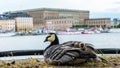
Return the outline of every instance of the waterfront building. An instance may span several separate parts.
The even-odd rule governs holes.
[[[9,20],[5,20],[6,26],[6,31],[10,31],[15,32],[15,20],[11,20],[13,19]]]
[[[29,31],[33,30],[33,18],[31,17],[17,17],[15,18],[16,24],[16,31]]]
[[[15,32],[15,20],[0,20],[0,31],[3,32],[10,31]]]
[[[0,20],[0,32],[2,32],[6,30],[6,21],[2,20]]]
[[[74,21],[75,20],[71,17],[64,17],[58,16],[60,17],[57,17],[53,18],[55,17],[49,18],[44,19],[46,20],[46,28],[50,30],[65,30],[65,29],[73,27]]]
[[[6,30],[4,29],[8,30],[21,31],[29,31],[33,30],[33,18],[29,15],[25,13],[19,12],[7,12],[5,13],[1,15],[0,14],[0,18],[2,22],[3,25],[3,21],[5,25],[3,27],[2,25],[2,30]]]
[[[23,10],[20,11],[23,12],[24,12],[32,16],[33,18],[33,24],[35,29],[38,28],[36,29],[45,28],[43,27],[50,29],[48,28],[52,29],[52,28],[56,30],[58,29],[59,31],[60,27],[62,31],[63,29],[66,30],[66,28],[70,28],[72,23],[72,26],[77,25],[84,25],[84,19],[89,19],[89,11],[83,10],[77,10],[63,9],[49,8],[39,8],[37,9]],[[50,21],[53,25],[52,26],[48,26],[48,25]],[[64,25],[62,25],[63,22]],[[59,24],[59,28],[58,26]]]
[[[109,25],[110,27],[110,18],[102,18],[90,19],[89,17],[89,13],[91,12],[84,10],[79,10],[65,9],[49,8],[40,8],[36,9],[22,10],[20,11],[23,12],[24,12],[32,16],[33,18],[33,28],[35,29],[39,29],[44,28],[56,30],[66,30],[66,28],[70,28],[76,25],[83,25],[94,26],[98,26]]]
[[[111,22],[110,24],[111,20],[110,18],[95,18],[93,19],[85,19],[85,25],[92,26],[99,26],[97,27],[105,26],[105,25],[109,27],[111,26]]]

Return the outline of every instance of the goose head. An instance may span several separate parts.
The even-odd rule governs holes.
[[[59,41],[57,35],[54,33],[48,33],[48,35],[47,35],[45,40],[43,41],[46,42],[48,41],[52,43],[49,45],[55,45],[59,44]]]

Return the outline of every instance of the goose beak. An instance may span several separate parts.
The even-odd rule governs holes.
[[[48,41],[47,38],[43,41],[46,42]]]

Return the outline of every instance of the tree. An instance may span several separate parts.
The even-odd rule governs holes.
[[[114,26],[118,27],[117,26],[118,19],[116,18],[113,19],[114,25]]]
[[[75,25],[72,27],[77,28],[86,28],[88,26],[86,25]]]
[[[116,28],[120,28],[120,24],[116,26],[118,27]]]

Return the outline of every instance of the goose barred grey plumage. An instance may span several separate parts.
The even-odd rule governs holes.
[[[82,63],[90,59],[98,60],[97,59],[98,57],[97,56],[94,48],[90,46],[88,45],[90,44],[79,42],[81,41],[69,41],[62,44],[59,44],[59,41],[57,35],[53,33],[48,33],[50,34],[46,37],[45,41],[50,41],[51,43],[45,50],[44,55],[44,59],[46,63],[51,64],[75,64]]]

